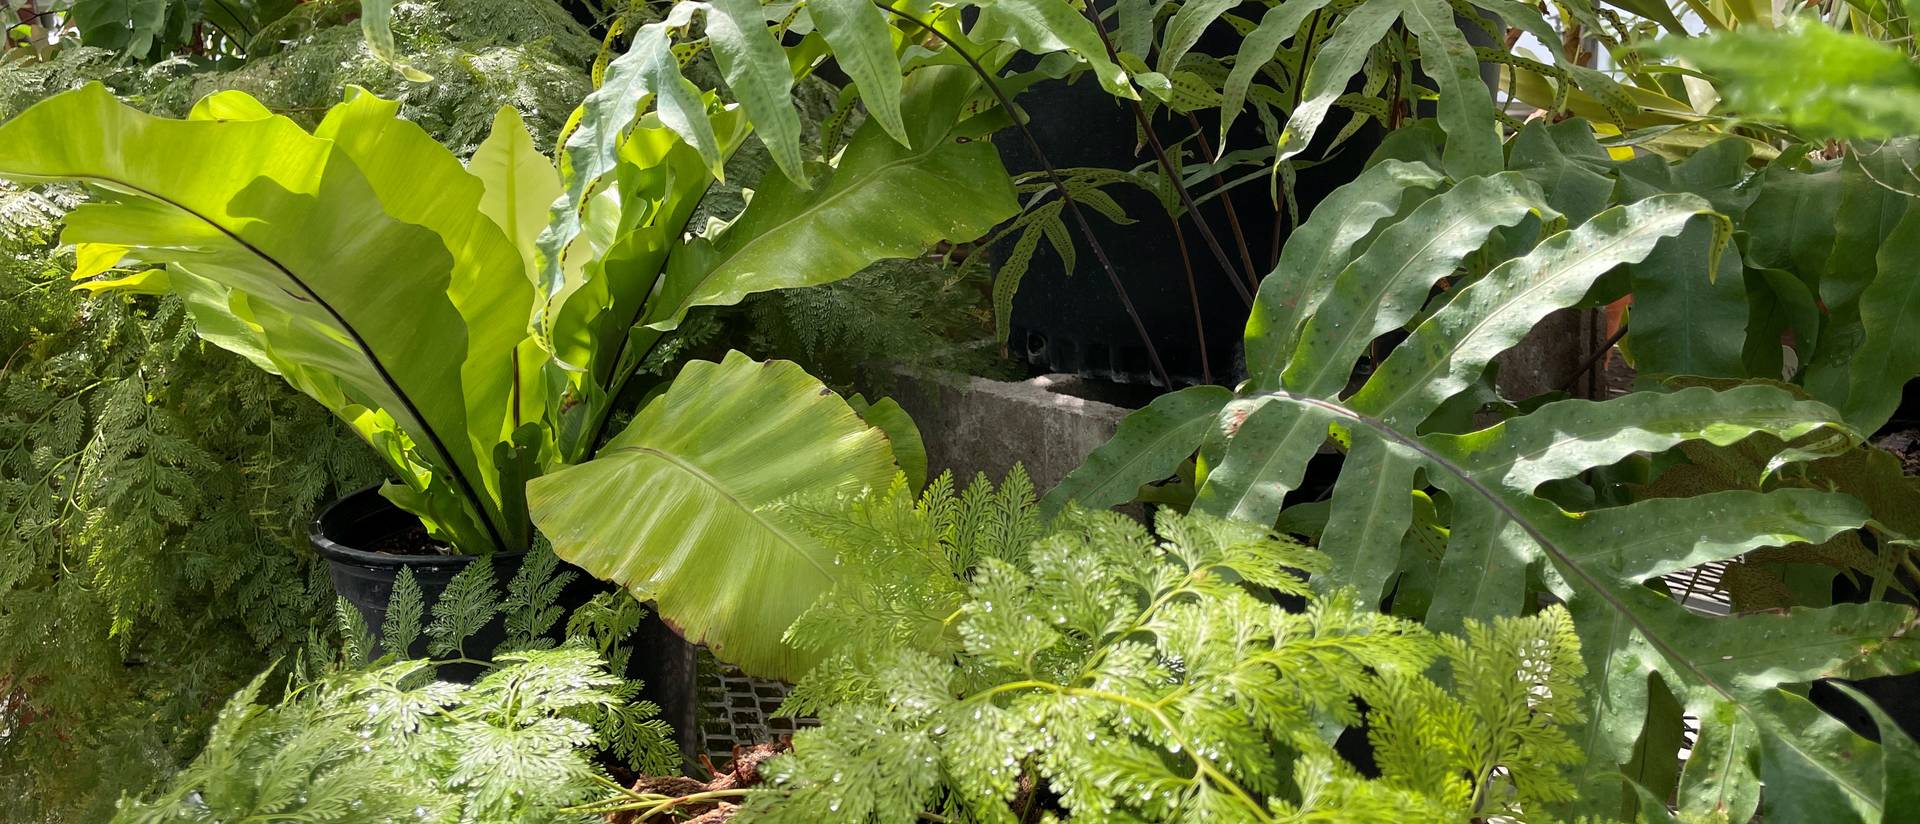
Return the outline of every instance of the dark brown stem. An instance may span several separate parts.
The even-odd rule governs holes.
[[[1588,374],[1605,355],[1624,338],[1628,331],[1628,324],[1623,321],[1617,330],[1611,335],[1594,351],[1587,356],[1561,387],[1562,390],[1570,390],[1582,376]],[[1598,395],[1598,380],[1591,384],[1593,395]]]
[[[1304,90],[1305,73],[1312,57],[1312,48],[1318,37],[1318,28],[1322,20],[1322,11],[1314,11],[1311,16],[1307,35],[1301,44],[1300,70],[1290,79],[1294,90],[1293,108],[1297,109],[1302,102]],[[1282,192],[1274,191],[1275,212],[1273,237],[1270,248],[1269,272],[1277,268],[1281,255],[1283,237],[1286,233],[1287,199]]]
[[[1257,290],[1260,277],[1252,257],[1230,193],[1222,193],[1220,199],[1244,269],[1244,274],[1250,288]],[[1211,158],[1216,157],[1214,150],[1207,138],[1202,124],[1192,112],[1187,112],[1187,119],[1194,128],[1194,134],[1205,157]],[[1223,177],[1217,169],[1212,176],[1214,183],[1223,190],[1227,187]],[[1195,220],[1199,222],[1200,218],[1196,213]]]
[[[893,8],[878,0],[874,0],[876,6],[885,12],[918,26],[942,41],[976,73],[1005,110],[1042,167],[1049,180],[1056,189],[1088,244],[1105,271],[1144,347],[1155,375],[1164,387],[1171,389],[1173,385],[1148,332],[1107,253],[1097,239],[1081,208],[1027,126],[1023,111],[1000,87],[991,73],[957,42],[928,22],[908,12]]]
[[[1207,343],[1203,317],[1200,307],[1195,274],[1179,219],[1169,215],[1186,277],[1195,324],[1196,336],[1201,362],[1203,384],[1212,384]]]
[[[1169,158],[1164,146],[1138,100],[1126,100],[1155,157],[1156,161],[1187,212],[1193,216],[1193,221],[1222,270],[1246,305],[1252,306],[1252,293],[1236,274],[1237,270],[1215,234],[1201,217],[1196,204]],[[1095,4],[1089,2],[1084,9],[1085,16],[1092,21],[1108,53],[1109,58],[1118,64],[1118,55]]]

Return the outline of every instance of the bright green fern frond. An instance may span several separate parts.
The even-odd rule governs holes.
[[[381,647],[387,654],[402,658],[407,657],[409,649],[422,632],[424,597],[410,567],[402,567],[395,578],[381,633]]]
[[[507,597],[501,608],[505,616],[506,647],[512,649],[531,649],[551,646],[553,642],[547,635],[565,615],[566,609],[558,604],[559,595],[579,576],[575,570],[561,570],[548,542],[542,538],[526,556],[521,567],[509,584]]]
[[[1144,821],[1371,820],[1472,821],[1499,814],[1536,821],[1570,783],[1563,770],[1581,758],[1566,731],[1581,715],[1579,642],[1563,610],[1472,629],[1465,639],[1435,637],[1415,623],[1370,611],[1345,592],[1322,598],[1308,592],[1301,572],[1322,562],[1316,552],[1247,524],[1161,511],[1152,533],[1122,515],[1069,509],[1020,562],[988,557],[974,570],[954,619],[959,645],[873,647],[830,658],[801,681],[791,701],[818,709],[824,726],[796,734],[793,753],[764,767],[770,779],[742,815],[758,822],[862,821],[909,822],[926,812],[952,820],[1010,821],[1031,808],[1065,819]],[[1383,775],[1371,780],[1333,751],[1324,723],[1362,724],[1358,699],[1366,700]],[[1276,589],[1308,598],[1303,612],[1275,605]],[[935,483],[930,509],[953,511],[951,494]]]
[[[432,609],[433,619],[425,630],[430,639],[429,653],[436,658],[465,657],[464,647],[466,640],[485,626],[500,610],[501,602],[495,588],[496,584],[490,558],[482,557],[469,564],[452,578]]]

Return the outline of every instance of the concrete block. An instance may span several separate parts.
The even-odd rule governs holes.
[[[1049,375],[1016,382],[937,372],[902,372],[895,373],[896,382],[890,394],[910,413],[919,427],[926,442],[931,476],[950,469],[961,487],[979,472],[997,483],[1015,463],[1023,464],[1040,492],[1049,489],[1082,463],[1091,451],[1107,441],[1131,408],[1091,398],[1108,389],[1068,375]]]

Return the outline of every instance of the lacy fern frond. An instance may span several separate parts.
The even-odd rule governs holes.
[[[553,640],[546,636],[566,614],[566,609],[557,603],[563,590],[580,576],[576,570],[559,570],[559,560],[552,552],[549,544],[541,537],[535,549],[526,556],[521,568],[510,581],[507,596],[500,609],[505,618],[506,641],[504,647],[509,650],[538,649],[552,646]]]
[[[550,651],[587,651],[611,673],[624,673],[633,650],[626,644],[646,613],[637,600],[619,590],[599,593],[569,613],[561,601],[562,592],[578,578],[578,571],[562,566],[543,538],[523,558],[503,600],[496,591],[492,560],[477,559],[452,578],[431,604],[410,568],[397,574],[376,649],[359,611],[340,598],[336,617],[344,649],[342,672],[412,661],[421,664],[401,684],[410,688],[427,682],[441,664],[470,669],[478,665],[490,673]],[[603,752],[630,768],[657,775],[678,771],[680,757],[671,726],[659,718],[660,707],[639,697],[643,683],[611,675],[591,681],[598,692],[570,697],[558,693],[581,684],[552,682],[543,671],[527,671],[508,679],[512,688],[533,696],[569,723],[542,726],[548,732],[504,737],[493,743],[499,758],[551,758],[553,749],[544,735],[583,724],[585,739],[573,745]],[[483,641],[495,627],[505,635],[492,649]],[[494,679],[489,673],[479,685]]]
[[[215,724],[207,748],[154,799],[127,808],[117,820],[135,823],[186,820],[238,821],[261,816],[277,821],[591,821],[565,809],[592,799],[602,785],[591,756],[594,728],[576,716],[584,707],[606,711],[623,705],[620,682],[590,649],[573,645],[503,656],[500,667],[470,686],[443,682],[417,683],[428,661],[403,661],[364,671],[345,671],[308,685],[272,708],[256,704],[266,673],[234,697]]]
[[[869,491],[856,498],[787,503],[782,511],[835,552],[837,564],[848,572],[840,584],[823,596],[787,630],[788,642],[811,651],[847,651],[831,655],[819,672],[843,672],[860,650],[905,647],[938,651],[958,648],[959,638],[950,622],[966,595],[967,584],[978,564],[989,559],[1018,564],[1043,532],[1032,484],[1022,467],[1016,466],[997,488],[981,474],[963,493],[956,494],[951,473],[942,473],[916,498],[902,475],[885,491]],[[782,711],[805,714],[846,699],[861,686],[818,676],[801,681]]]
[[[1162,511],[1154,535],[1124,516],[1071,509],[1021,558],[982,558],[952,618],[956,642],[921,648],[898,636],[890,646],[856,634],[861,650],[836,656],[804,679],[796,693],[821,706],[822,727],[796,734],[793,753],[766,767],[769,782],[743,810],[743,821],[907,821],[928,813],[959,821],[1008,821],[1040,809],[1092,820],[1380,820],[1469,821],[1495,815],[1547,821],[1545,805],[1571,786],[1563,768],[1580,759],[1564,728],[1579,721],[1581,663],[1570,620],[1557,608],[1532,617],[1469,624],[1464,638],[1436,637],[1413,622],[1363,609],[1348,593],[1312,597],[1302,576],[1325,565],[1318,552],[1249,524]],[[1364,719],[1379,741],[1381,777],[1370,780],[1333,750],[1324,723],[1357,725]],[[1309,598],[1303,611],[1291,611],[1273,602],[1277,593]]]
[[[1562,770],[1582,763],[1583,755],[1567,731],[1585,718],[1578,701],[1585,670],[1572,620],[1564,609],[1554,608],[1530,618],[1496,618],[1491,625],[1469,622],[1465,636],[1439,636],[1437,640],[1453,687],[1453,695],[1425,679],[1389,674],[1382,678],[1382,690],[1373,694],[1369,733],[1377,765],[1392,783],[1434,798],[1472,797],[1511,814],[1548,810],[1548,805],[1572,800],[1576,790]],[[1472,765],[1470,771],[1460,772],[1459,765]]]
[[[434,605],[432,621],[425,630],[430,639],[429,654],[438,657],[469,657],[465,648],[466,640],[481,630],[501,610],[501,599],[496,590],[492,561],[487,557],[481,557],[469,564],[453,577]]]
[[[409,649],[422,634],[425,605],[423,593],[410,567],[403,566],[395,577],[381,631],[381,647],[384,652],[399,657],[407,657]]]

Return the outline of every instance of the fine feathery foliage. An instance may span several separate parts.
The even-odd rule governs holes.
[[[621,644],[641,615],[633,610],[615,618],[605,597],[578,607],[561,640],[554,637],[566,612],[557,599],[577,573],[563,569],[544,546],[530,553],[502,595],[488,559],[470,562],[430,606],[410,571],[398,576],[378,638],[345,600],[337,602],[343,660],[309,682],[296,670],[283,700],[269,707],[258,702],[274,671],[268,669],[232,698],[213,725],[206,748],[154,798],[122,809],[120,822],[237,821],[265,815],[280,821],[400,821],[490,822],[594,820],[564,808],[595,800],[611,782],[599,765],[606,756],[632,770],[661,775],[678,769],[679,754],[655,704],[635,699],[641,683],[617,676],[629,653]],[[433,680],[437,664],[472,665],[483,656],[488,670],[470,685]],[[494,650],[473,649],[476,632],[504,620],[505,640]],[[428,636],[430,657],[408,657],[423,633]]]
[[[1810,489],[1740,490],[1606,507],[1562,491],[1584,471],[1693,441],[1725,445],[1759,432],[1796,444],[1767,461],[1772,469],[1850,449],[1859,439],[1833,409],[1766,386],[1636,393],[1606,401],[1571,400],[1511,408],[1512,418],[1477,431],[1463,412],[1483,406],[1482,381],[1494,356],[1512,346],[1549,311],[1616,296],[1622,284],[1602,277],[1639,261],[1698,221],[1711,227],[1704,261],[1710,274],[1726,238],[1725,219],[1692,194],[1659,194],[1601,211],[1568,230],[1536,186],[1512,171],[1448,185],[1425,167],[1388,161],[1336,192],[1288,242],[1278,273],[1264,282],[1247,335],[1249,384],[1239,396],[1212,388],[1187,391],[1156,401],[1047,498],[1049,503],[1115,504],[1142,483],[1169,475],[1197,447],[1200,467],[1193,509],[1268,525],[1280,518],[1319,521],[1320,547],[1334,559],[1320,588],[1360,587],[1369,605],[1390,594],[1393,609],[1443,631],[1526,609],[1545,594],[1565,602],[1576,621],[1592,682],[1578,745],[1586,755],[1579,812],[1610,816],[1628,813],[1635,794],[1621,772],[1659,797],[1677,787],[1683,814],[1720,810],[1736,821],[1751,817],[1766,773],[1768,805],[1830,792],[1870,821],[1886,813],[1879,780],[1825,739],[1831,726],[1803,722],[1781,688],[1836,674],[1884,674],[1912,668],[1911,609],[1884,602],[1718,618],[1693,613],[1659,589],[1659,577],[1768,546],[1823,542],[1866,521],[1862,504],[1842,494]],[[1300,486],[1307,462],[1332,437],[1347,452],[1329,501],[1282,515],[1287,492]],[[1411,333],[1349,391],[1357,363],[1377,337],[1407,327]],[[1679,712],[1702,719],[1687,771],[1676,776]]]
[[[768,780],[739,815],[742,822],[913,821],[923,812],[961,821],[1019,821],[1046,810],[1088,820],[1189,821],[1470,821],[1498,815],[1544,820],[1548,804],[1568,798],[1574,788],[1565,770],[1581,759],[1568,727],[1581,719],[1581,658],[1569,616],[1561,609],[1467,626],[1464,637],[1435,636],[1411,621],[1375,613],[1346,594],[1311,596],[1301,573],[1326,567],[1324,555],[1250,524],[1162,510],[1152,534],[1123,515],[1071,510],[1038,542],[1013,540],[1037,523],[1030,504],[1012,532],[992,535],[966,581],[920,582],[889,573],[862,580],[872,590],[854,600],[895,603],[922,586],[951,614],[924,626],[931,633],[878,631],[852,638],[836,659],[803,679],[795,700],[820,707],[823,727],[795,735],[793,752],[763,768]],[[925,527],[951,520],[935,511],[1000,512],[1023,491],[1016,476],[998,493],[954,495],[938,484],[918,509],[903,508],[899,493],[867,502],[857,522],[904,525],[901,541],[867,539],[868,558],[889,570],[904,556],[926,562],[928,546],[959,546],[924,535]],[[1331,734],[1364,718],[1379,774],[1370,780],[1333,748]],[[1276,599],[1307,602],[1291,611]]]
[[[974,568],[989,558],[1011,563],[1024,558],[1028,546],[1045,532],[1037,512],[1034,487],[1022,467],[1016,466],[997,488],[981,474],[962,492],[956,492],[952,473],[942,473],[918,496],[902,475],[889,488],[871,490],[851,500],[814,495],[786,502],[781,509],[801,528],[817,536],[834,551],[835,565],[851,572],[803,613],[787,631],[787,641],[798,648],[826,655],[817,671],[831,671],[848,666],[850,651],[905,648],[946,651],[947,621],[966,598],[967,583]],[[844,696],[817,692],[832,680],[816,676],[799,682],[784,709],[801,715],[821,711]]]
[[[124,788],[141,788],[191,755],[218,702],[273,656],[293,654],[325,620],[331,589],[303,545],[314,506],[377,478],[376,466],[362,445],[322,411],[239,359],[198,343],[178,300],[111,296],[93,299],[69,290],[73,258],[53,246],[52,225],[78,198],[60,189],[39,194],[0,186],[0,347],[11,353],[0,379],[0,672],[0,816],[9,820],[101,820]]]
[[[559,598],[579,572],[563,567],[544,541],[527,555],[502,594],[490,559],[476,559],[455,575],[430,604],[410,570],[403,569],[397,579],[378,634],[362,624],[357,611],[341,599],[336,608],[347,666],[369,666],[425,656],[425,660],[492,667],[515,656],[566,647],[585,649],[607,663],[610,672],[623,672],[633,651],[626,643],[646,612],[637,601],[617,591],[602,593],[569,611]],[[634,700],[644,685],[639,681],[618,678],[604,686],[613,700],[581,708],[572,715],[594,727],[592,744],[633,769],[656,774],[673,770],[680,762],[665,721],[654,718],[660,709],[650,702]],[[476,648],[477,636],[496,623],[505,635],[493,649]]]
[[[293,822],[369,821],[482,822],[594,820],[591,816],[565,814],[564,808],[591,800],[602,790],[588,748],[595,738],[594,726],[578,718],[582,709],[606,710],[621,706],[620,683],[590,649],[569,647],[502,655],[497,668],[471,685],[424,680],[431,662],[415,659],[333,675],[303,686],[277,706],[257,704],[267,673],[232,698],[216,722],[205,750],[156,799],[124,809],[116,821],[130,822],[275,820]]]

